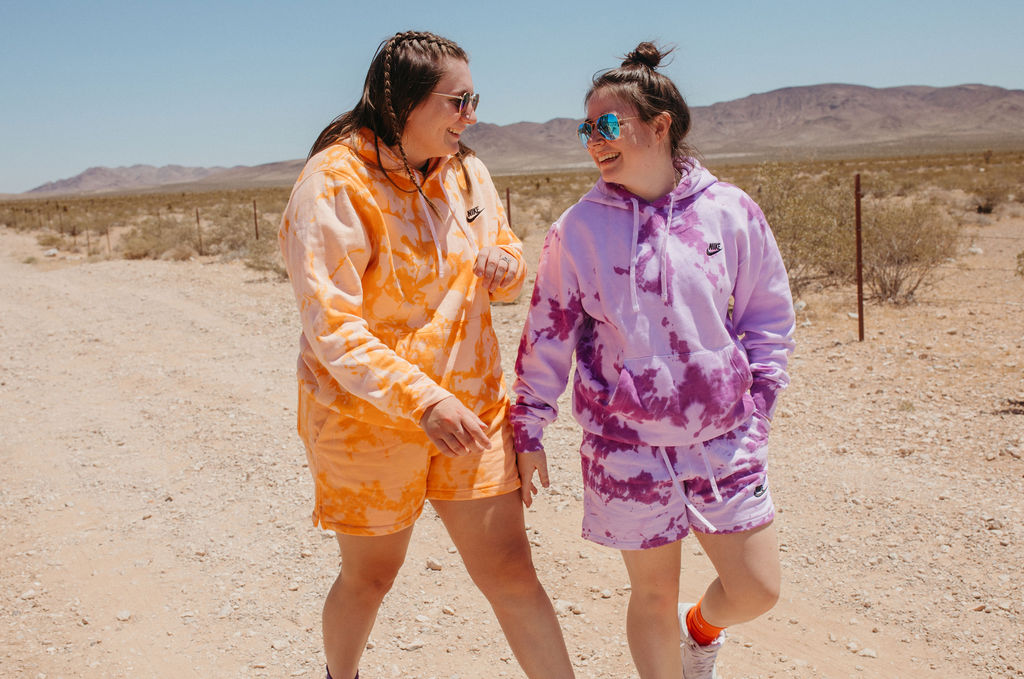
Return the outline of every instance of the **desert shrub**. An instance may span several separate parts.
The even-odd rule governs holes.
[[[1024,277],[1024,251],[1021,251],[1017,256],[1016,274],[1020,276]]]
[[[552,223],[570,206],[592,187],[597,177],[596,169],[534,174],[499,176],[493,180],[503,203],[508,191],[511,199],[511,212],[510,221],[513,232],[521,239],[538,230],[545,233]]]
[[[240,259],[248,256],[248,246],[255,238],[252,203],[256,199],[259,211],[260,239],[275,239],[277,222],[288,194],[286,189],[262,189],[253,191],[215,191],[173,194],[146,194],[105,198],[103,204],[90,205],[90,219],[97,234],[108,225],[129,227],[119,246],[122,256],[131,259],[147,258],[186,259],[198,254],[219,256],[225,259]]]
[[[58,233],[50,231],[44,231],[36,236],[36,241],[41,247],[48,248],[59,247],[64,244],[64,237]]]
[[[956,225],[947,213],[930,204],[920,201],[881,200],[865,202],[862,213],[864,281],[875,299],[898,304],[910,303],[920,287],[928,283],[939,265],[959,251],[960,235]]]
[[[853,208],[850,193],[832,175],[810,176],[791,166],[770,163],[761,165],[752,179],[749,191],[762,209],[776,237],[788,272],[793,295],[798,297],[810,282],[817,281],[826,284],[835,284],[851,279],[853,274],[854,244],[850,224]]]
[[[173,261],[185,261],[195,257],[198,253],[192,246],[186,243],[178,243],[162,253],[159,259]]]
[[[148,219],[133,226],[120,240],[119,249],[125,259],[186,259],[198,250],[197,236],[194,229],[178,222],[167,219]],[[186,247],[191,254],[185,255]]]
[[[247,244],[244,262],[247,267],[259,271],[274,274],[279,280],[287,280],[288,276],[280,250],[277,238],[270,234],[267,238],[262,237],[258,240],[252,240]]]
[[[1007,201],[1012,193],[1011,186],[997,178],[986,177],[975,182],[972,193],[975,209],[978,214],[991,214],[996,206]]]

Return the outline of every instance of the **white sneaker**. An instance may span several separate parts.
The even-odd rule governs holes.
[[[718,679],[715,663],[717,655],[723,644],[725,637],[724,631],[710,644],[706,646],[699,645],[690,636],[686,622],[687,613],[696,604],[692,603],[681,603],[678,607],[678,617],[680,625],[681,652],[683,671],[683,679]]]

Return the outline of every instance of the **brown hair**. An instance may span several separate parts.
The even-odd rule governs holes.
[[[406,174],[430,205],[435,206],[425,195],[409,166],[401,139],[408,117],[415,107],[427,97],[444,75],[443,64],[445,59],[454,58],[469,62],[467,53],[455,42],[429,32],[408,31],[396,34],[380,43],[372,60],[366,76],[360,100],[353,109],[338,116],[322,131],[312,146],[307,159],[324,149],[341,141],[362,128],[369,128],[374,134],[378,165],[390,182],[394,183],[380,159],[380,142],[398,148]],[[460,142],[457,156],[460,160],[473,151]]]
[[[592,84],[585,97],[585,104],[597,90],[607,90],[612,94],[634,104],[641,120],[648,123],[661,112],[669,113],[672,121],[669,132],[670,147],[673,157],[694,158],[698,155],[696,150],[684,141],[691,128],[691,118],[688,105],[671,79],[655,70],[674,48],[662,50],[650,42],[641,42],[633,51],[626,55],[619,67],[600,72],[593,77]]]

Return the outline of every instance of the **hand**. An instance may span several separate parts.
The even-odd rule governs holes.
[[[466,407],[454,396],[450,396],[426,408],[419,424],[434,445],[446,456],[453,457],[474,453],[479,454],[485,452],[490,445],[490,440],[486,432],[486,426],[478,416]]]
[[[480,251],[474,265],[474,274],[481,278],[490,293],[497,289],[511,284],[515,280],[519,265],[518,260],[497,246],[484,246]]]
[[[521,484],[521,495],[523,503],[527,508],[532,505],[533,497],[538,491],[533,482],[533,472],[537,470],[541,484],[546,489],[549,485],[548,471],[545,452],[541,450],[517,454],[517,463]]]

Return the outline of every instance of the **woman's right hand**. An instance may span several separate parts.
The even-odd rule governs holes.
[[[532,505],[533,497],[538,491],[533,482],[533,472],[537,471],[541,485],[546,489],[549,485],[548,470],[546,462],[546,455],[544,450],[536,451],[517,454],[517,463],[521,484],[521,495],[523,503],[527,508]]]
[[[420,425],[434,445],[446,456],[453,457],[474,453],[481,454],[491,445],[486,430],[486,426],[478,416],[466,407],[454,396],[449,396],[430,406],[426,409],[420,421]]]

